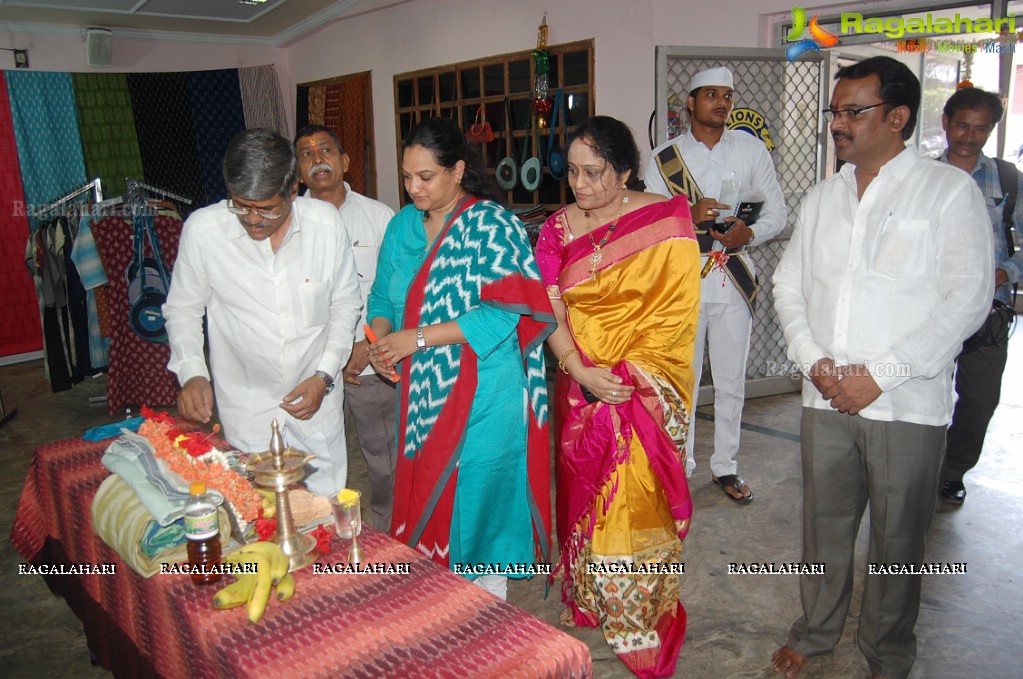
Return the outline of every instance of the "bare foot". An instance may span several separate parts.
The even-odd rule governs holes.
[[[795,679],[807,661],[808,658],[797,653],[787,646],[783,646],[776,651],[772,656],[772,661],[775,673],[783,673],[787,679]]]
[[[574,616],[571,608],[565,608],[560,615],[559,621],[562,626],[572,628],[576,626],[574,622]]]

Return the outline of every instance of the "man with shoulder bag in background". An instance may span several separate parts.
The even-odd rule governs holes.
[[[939,159],[968,172],[981,189],[993,230],[995,287],[991,312],[976,333],[965,341],[957,360],[955,383],[957,399],[947,437],[947,447],[940,479],[939,495],[945,502],[961,506],[967,494],[962,478],[979,460],[989,422],[999,402],[1002,377],[1007,361],[1009,331],[1015,317],[1010,290],[1023,276],[1023,251],[1015,252],[1011,229],[1019,233],[1023,222],[1023,205],[1019,199],[1023,186],[1023,177],[1012,163],[986,156],[982,150],[1003,114],[1003,104],[999,95],[972,87],[961,87],[946,101],[942,121],[949,146]]]

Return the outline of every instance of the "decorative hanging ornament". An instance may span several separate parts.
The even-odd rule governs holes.
[[[548,28],[545,12],[541,23],[538,28],[537,45],[536,49],[532,51],[534,78],[532,97],[532,104],[537,117],[543,119],[551,111],[553,104],[549,98],[549,70],[550,66],[549,53],[547,49],[548,39]]]

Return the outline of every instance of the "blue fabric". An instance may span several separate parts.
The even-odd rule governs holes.
[[[239,132],[246,128],[238,69],[223,69],[219,70],[190,72],[186,76],[189,99],[192,110],[196,148],[205,194],[205,204],[210,204],[228,198],[222,174],[222,163],[228,143]]]
[[[138,431],[144,419],[142,416],[105,425],[95,427],[88,430],[83,434],[82,439],[89,441],[101,441],[110,438],[116,437],[121,435],[123,430]]]
[[[30,71],[6,71],[17,148],[26,202],[30,205],[42,205],[55,200],[84,184],[87,180],[78,121],[74,88],[70,73]],[[34,232],[37,222],[30,213],[30,227]]]
[[[526,461],[528,406],[539,403],[542,423],[546,417],[546,395],[541,358],[537,357],[539,394],[532,398],[533,375],[523,372],[523,357],[515,330],[520,314],[480,301],[480,287],[505,275],[520,272],[530,278],[540,279],[523,227],[515,217],[492,202],[479,202],[469,207],[452,226],[433,261],[420,321],[426,326],[455,319],[477,357],[477,385],[466,428],[462,434],[450,537],[450,563],[527,563],[533,560],[533,540]],[[422,212],[408,204],[389,222],[381,248],[374,285],[368,300],[369,318],[388,317],[393,329],[404,327],[405,306],[410,285],[422,265],[428,247]],[[409,459],[419,450],[447,396],[457,370],[461,344],[432,347],[412,355],[408,425],[404,443],[399,431],[399,453]],[[446,296],[445,286],[459,287],[465,294]],[[437,357],[427,365],[425,356]],[[471,306],[464,313],[460,304]]]

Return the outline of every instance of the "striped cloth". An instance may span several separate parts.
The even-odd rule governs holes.
[[[245,123],[245,127],[250,129],[259,127],[272,129],[283,135],[288,136],[284,102],[277,73],[273,65],[256,66],[239,68],[238,72]]]
[[[108,365],[110,339],[103,334],[96,289],[107,285],[108,280],[92,235],[90,223],[93,218],[91,215],[83,215],[78,226],[78,232],[74,241],[71,257],[87,295],[87,306],[90,356],[90,363],[93,368],[102,368]]]
[[[147,510],[129,484],[117,474],[112,474],[103,481],[91,503],[91,517],[93,529],[98,537],[111,548],[137,573],[147,578],[159,572],[161,563],[177,563],[187,560],[187,547],[179,524],[160,527],[151,513]],[[220,508],[219,513],[221,545],[228,545],[230,540],[230,523],[225,510]],[[170,548],[152,555],[147,555],[144,541],[170,543]],[[180,540],[172,537],[181,532]],[[153,523],[158,527],[155,535]]]

